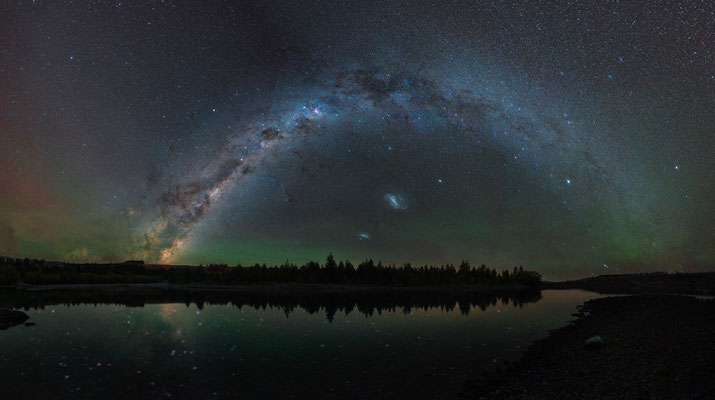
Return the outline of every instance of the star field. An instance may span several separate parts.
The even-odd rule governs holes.
[[[554,279],[618,272],[712,270],[715,266],[713,151],[715,145],[715,4],[705,1],[652,3],[563,1],[493,2],[280,1],[199,3],[175,1],[12,2],[0,6],[0,254],[72,261],[116,261],[133,258],[170,263],[302,262],[332,253],[355,261],[370,257],[396,263],[455,263],[463,259],[501,268],[521,264]]]

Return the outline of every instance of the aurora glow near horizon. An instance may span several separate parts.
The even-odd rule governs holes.
[[[17,1],[0,9],[0,254],[72,261],[118,261],[135,258],[164,263],[300,263],[333,253],[340,259],[440,264],[464,259],[500,268],[521,264],[554,279],[609,273],[648,271],[698,271],[715,269],[715,159],[715,5],[705,2],[665,5],[576,2],[446,2],[436,7],[427,2],[263,2],[238,6],[218,1],[210,7],[179,2],[47,2]]]

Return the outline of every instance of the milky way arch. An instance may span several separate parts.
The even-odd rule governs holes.
[[[371,69],[356,69],[335,74],[327,83],[317,87],[317,95],[306,99],[302,105],[278,111],[267,117],[246,124],[237,132],[226,138],[224,145],[213,154],[206,166],[172,185],[158,200],[159,215],[141,235],[138,257],[166,263],[176,260],[197,225],[201,223],[228,191],[240,185],[247,175],[254,173],[268,155],[284,152],[289,148],[296,152],[289,143],[296,143],[298,139],[318,134],[327,127],[340,122],[359,112],[374,112],[402,129],[422,130],[427,119],[434,118],[445,120],[465,134],[478,136],[483,145],[492,147],[521,163],[532,173],[549,173],[553,166],[577,158],[591,176],[581,175],[579,179],[594,179],[606,176],[609,172],[598,163],[599,157],[584,134],[574,132],[573,122],[567,118],[556,118],[549,116],[537,116],[495,94],[467,89],[459,89],[427,77],[375,68]]]

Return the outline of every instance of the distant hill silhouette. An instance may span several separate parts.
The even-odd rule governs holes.
[[[649,273],[610,275],[603,275],[577,280],[558,282],[542,282],[541,289],[583,289],[605,294],[640,294],[671,293],[705,295],[715,295],[715,272],[689,273],[676,273],[653,272]]]

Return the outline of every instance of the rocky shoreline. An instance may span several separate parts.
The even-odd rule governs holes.
[[[688,296],[643,295],[602,298],[585,302],[576,315],[577,319],[568,325],[551,332],[550,336],[533,344],[519,362],[503,368],[465,386],[463,397],[479,399],[710,399],[715,389],[715,300],[703,300]],[[604,339],[602,344],[586,345],[585,341],[597,335]]]
[[[18,325],[25,323],[29,318],[27,314],[21,311],[12,310],[4,309],[0,309],[0,330],[5,330]]]

